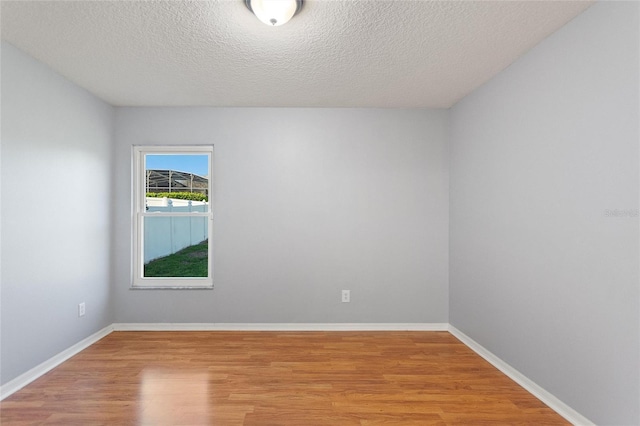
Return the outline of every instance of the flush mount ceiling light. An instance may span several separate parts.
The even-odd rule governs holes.
[[[284,24],[290,20],[302,7],[302,0],[245,0],[246,5],[256,16],[262,22],[270,26],[279,26]]]

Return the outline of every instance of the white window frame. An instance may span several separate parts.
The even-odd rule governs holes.
[[[148,146],[134,146],[132,155],[133,161],[132,173],[133,179],[132,203],[133,241],[132,248],[133,252],[132,261],[132,289],[213,289],[213,210],[212,206],[213,194],[212,182],[213,146]],[[144,217],[181,217],[208,217],[208,277],[162,277],[144,278],[144,228]],[[145,155],[155,155],[169,154],[182,155],[208,155],[209,159],[208,164],[208,196],[208,212],[146,212],[146,178]]]

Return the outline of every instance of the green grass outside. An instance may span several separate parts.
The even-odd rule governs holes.
[[[151,261],[144,266],[144,277],[207,277],[208,273],[208,239],[198,244],[187,247],[173,254],[160,258]]]

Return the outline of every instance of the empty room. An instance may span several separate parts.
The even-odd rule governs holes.
[[[0,424],[5,425],[440,425],[511,424],[640,425],[640,2],[628,1],[245,0],[193,1],[1,1],[0,266]]]

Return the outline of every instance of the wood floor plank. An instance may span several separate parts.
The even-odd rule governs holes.
[[[81,425],[376,425],[449,425],[490,424],[567,425],[565,420],[488,363],[447,332],[114,332],[0,403],[0,425],[42,424]]]

